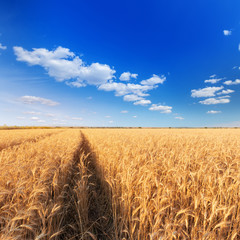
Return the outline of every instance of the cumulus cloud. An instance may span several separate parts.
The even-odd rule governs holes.
[[[156,84],[162,83],[167,78],[163,77],[161,78],[154,74],[153,78],[151,78],[147,80],[141,81],[141,84],[120,83],[111,81],[107,83],[103,84],[98,87],[99,90],[109,91],[113,91],[115,92],[115,96],[123,96],[123,100],[126,101],[130,102],[134,102],[134,105],[139,105],[144,106],[152,103],[151,102],[150,100],[145,99],[145,97],[149,96],[148,90],[149,91],[158,87],[158,85]]]
[[[181,120],[185,120],[183,119],[185,118],[178,116],[176,117],[174,118],[176,119]]]
[[[222,80],[224,78],[210,78],[210,79],[203,81],[206,83],[210,83],[214,84]]]
[[[155,88],[157,87],[155,86],[146,86],[138,84],[127,84],[114,82],[110,82],[105,84],[100,85],[98,89],[100,90],[109,91],[114,91],[116,96],[123,96],[129,94],[134,94],[142,97],[145,96],[149,96],[148,92],[147,94],[146,92]]]
[[[78,88],[82,87],[86,87],[88,85],[86,83],[82,83],[77,81],[73,82],[75,81],[71,82],[66,82],[67,85],[71,87],[75,87]]]
[[[2,50],[6,50],[8,48],[0,43],[0,49]]]
[[[240,79],[236,79],[235,81],[229,80],[224,82],[225,85],[236,85],[240,84]]]
[[[51,106],[55,106],[59,104],[58,102],[53,101],[49,99],[33,96],[22,96],[19,100],[19,101],[24,103],[25,104],[34,104],[39,103],[45,105]]]
[[[129,112],[127,110],[123,110],[122,109],[121,113],[125,114]]]
[[[118,96],[122,96],[130,92],[129,91],[127,88],[127,85],[122,83],[112,82],[108,82],[110,83],[107,83],[100,85],[98,89],[100,90],[109,91],[115,91],[115,95]]]
[[[16,45],[13,49],[18,61],[26,62],[30,65],[37,65],[41,66],[48,72],[49,76],[54,77],[58,81],[64,81],[73,80],[72,82],[68,82],[68,84],[77,87],[82,87],[87,84],[92,85],[99,85],[105,83],[114,77],[115,70],[106,64],[101,64],[97,62],[90,65],[86,65],[82,60],[67,48],[59,47],[52,51],[50,51],[44,48],[35,48],[31,51],[26,50]]]
[[[145,106],[151,104],[151,102],[152,101],[148,100],[142,99],[144,100],[141,100],[134,102],[134,105],[138,105]]]
[[[128,101],[129,102],[133,101],[133,102],[141,100],[143,100],[143,98],[138,96],[138,95],[131,94],[129,95],[125,95],[123,99],[125,100],[123,101]]]
[[[171,113],[172,111],[172,107],[168,106],[166,106],[158,104],[152,104],[152,105],[149,109],[149,110],[154,111],[160,111],[162,113]]]
[[[192,92],[191,96],[194,97],[211,97],[216,95],[214,94],[218,91],[223,89],[223,86],[219,87],[208,87],[196,90],[194,89],[195,90],[191,90],[191,94]]]
[[[230,30],[223,30],[223,34],[226,36],[230,36],[232,33],[232,31]]]
[[[217,97],[219,98],[208,98],[204,100],[199,102],[200,103],[206,105],[219,104],[223,104],[228,103],[231,101],[227,98],[223,98]]]
[[[211,111],[207,111],[207,114],[216,114],[221,113],[221,111],[209,110]]]
[[[123,72],[119,78],[121,81],[128,81],[132,78],[136,79],[138,76],[138,74],[134,74],[129,72]]]
[[[217,95],[221,95],[228,94],[235,92],[236,91],[229,89],[225,89],[227,90],[222,90],[222,91],[217,93]]]
[[[154,75],[150,78],[146,80],[141,81],[141,84],[144,85],[151,85],[162,84],[166,79],[167,78],[163,75],[159,77],[158,75],[154,74],[152,74]]]
[[[20,46],[15,46],[13,48],[17,61],[24,62],[32,66],[37,65],[42,67],[47,71],[48,75],[60,82],[65,82],[68,86],[75,87],[85,87],[88,85],[93,85],[97,86],[98,90],[109,91],[113,91],[116,96],[123,96],[124,101],[132,101],[136,105],[146,105],[152,102],[143,98],[149,95],[149,91],[158,87],[158,85],[163,83],[167,78],[163,75],[159,76],[154,73],[151,78],[141,81],[140,84],[125,83],[116,81],[115,73],[116,71],[108,65],[99,63],[98,62],[88,65],[78,56],[77,56],[67,48],[64,48],[60,46],[53,50],[49,50],[45,48],[34,48],[29,51]],[[39,103],[53,106],[59,104],[47,99],[31,96],[23,96],[20,101],[28,104]],[[123,72],[119,79],[123,81],[128,81],[132,78],[137,78],[139,74],[128,72]]]

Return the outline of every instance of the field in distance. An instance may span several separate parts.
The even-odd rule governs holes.
[[[58,129],[28,129],[23,130],[0,130],[0,239],[85,239],[129,239],[133,240],[184,239],[240,239],[240,129]]]

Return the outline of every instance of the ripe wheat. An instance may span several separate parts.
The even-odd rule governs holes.
[[[41,133],[34,130],[25,130],[9,132],[0,131],[0,139],[9,139],[8,141],[0,140],[0,145],[6,143],[0,152],[0,240],[19,239],[23,240],[32,239],[85,239],[143,240],[198,239],[240,239],[240,130],[234,129],[83,129],[81,135],[78,129],[60,130],[47,130]],[[27,132],[25,136],[22,131]]]
[[[53,129],[38,129],[28,130],[24,130],[20,129],[22,130],[1,130],[0,133],[0,151],[5,148],[20,144],[26,141],[36,141],[41,138],[47,136],[51,135],[59,132],[63,130]]]
[[[88,208],[86,199],[84,186],[84,166],[82,163],[83,156],[78,156],[79,146],[81,142],[79,130],[66,130],[66,131],[41,139],[37,142],[24,142],[18,146],[5,149],[0,152],[0,239],[59,239],[73,237],[72,232],[84,234],[84,225],[87,224],[87,214],[84,214]],[[79,229],[77,231],[73,230],[75,228]]]
[[[174,129],[160,130],[147,129],[143,130],[133,130],[87,130],[83,131],[96,152],[97,162],[101,171],[101,179],[109,184],[111,192],[114,235],[113,239],[172,239],[240,239],[240,233],[240,130],[215,129],[209,130],[205,129],[181,130]]]

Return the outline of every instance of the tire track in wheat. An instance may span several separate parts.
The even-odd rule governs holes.
[[[59,221],[59,233],[54,235],[51,239],[68,239],[75,240],[79,239],[90,240],[106,240],[114,239],[114,231],[112,214],[111,195],[111,190],[101,173],[101,170],[97,163],[97,157],[83,133],[81,133],[81,141],[67,170],[67,173],[61,192],[58,197],[59,201],[58,205],[62,207],[60,211],[63,217],[56,216],[57,221]],[[54,191],[51,196],[54,198]]]
[[[81,152],[85,157],[84,164],[87,170],[88,176],[88,199],[89,203],[88,214],[89,223],[92,228],[94,234],[98,240],[105,239],[114,239],[113,215],[112,214],[111,191],[109,184],[105,181],[100,168],[97,162],[97,157],[94,151],[91,147],[90,144],[82,132],[82,141]]]

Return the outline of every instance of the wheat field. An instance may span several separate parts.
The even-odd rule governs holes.
[[[240,129],[55,129],[39,130],[0,130],[0,239],[99,239],[133,240],[194,239],[240,239]]]

